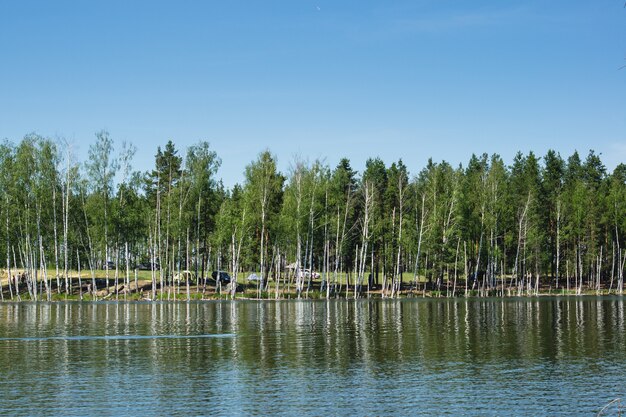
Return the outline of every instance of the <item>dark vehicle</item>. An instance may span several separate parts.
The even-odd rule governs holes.
[[[136,266],[136,269],[141,270],[152,270],[153,268],[153,264],[150,262],[143,262],[145,263],[141,263]],[[154,270],[158,270],[160,269],[160,265],[158,263],[154,263]]]
[[[223,271],[213,271],[211,277],[217,282],[215,283],[220,282],[223,284],[227,284],[231,282],[231,278],[229,274],[227,272]]]

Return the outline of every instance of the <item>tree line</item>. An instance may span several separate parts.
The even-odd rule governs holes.
[[[156,150],[153,169],[144,173],[132,169],[136,147],[126,142],[117,147],[107,131],[100,131],[90,148],[86,162],[77,161],[68,143],[31,134],[15,144],[5,140],[0,146],[0,184],[4,197],[0,203],[0,240],[5,247],[2,297],[20,298],[20,279],[31,299],[50,299],[54,293],[96,292],[100,289],[130,288],[139,264],[150,271],[152,298],[179,291],[181,275],[197,277],[195,283],[186,278],[182,288],[189,294],[191,284],[204,293],[212,270],[227,271],[241,283],[243,271],[258,273],[255,283],[259,296],[276,296],[290,292],[302,297],[315,287],[325,297],[377,290],[392,298],[402,292],[435,291],[449,295],[509,295],[536,294],[542,289],[580,293],[587,291],[612,291],[622,294],[626,251],[626,165],[620,163],[610,174],[593,150],[583,160],[577,152],[565,159],[552,149],[542,156],[518,153],[508,166],[499,155],[472,155],[467,164],[457,166],[429,159],[425,167],[412,175],[401,159],[388,166],[379,158],[369,158],[359,173],[345,157],[333,168],[319,160],[294,159],[286,173],[278,171],[276,157],[267,149],[245,167],[243,182],[227,189],[217,175],[222,161],[207,142],[198,142],[181,155],[172,141]],[[89,271],[90,279],[76,281],[71,271]],[[217,290],[234,294],[238,285],[221,288]],[[314,286],[314,273],[320,274],[321,286]]]

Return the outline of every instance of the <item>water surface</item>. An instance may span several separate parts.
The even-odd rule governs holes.
[[[609,401],[626,395],[626,333],[622,298],[543,298],[535,299],[401,300],[157,303],[132,303],[0,304],[0,415],[25,415],[259,415],[280,414],[329,415],[594,415]],[[613,408],[606,415],[617,415]]]

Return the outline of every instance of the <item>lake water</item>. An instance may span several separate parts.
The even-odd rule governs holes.
[[[516,299],[435,299],[250,302],[0,304],[0,415],[302,415],[595,415],[608,401],[626,396],[626,334],[624,304],[622,298],[538,298]],[[606,415],[618,415],[615,407],[606,410]]]

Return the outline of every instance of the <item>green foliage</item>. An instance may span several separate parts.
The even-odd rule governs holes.
[[[382,284],[381,277],[405,276],[405,284],[428,281],[429,289],[449,293],[443,286],[458,280],[457,293],[467,292],[487,295],[503,284],[519,289],[533,288],[536,282],[553,283],[558,268],[562,285],[566,276],[591,288],[599,270],[604,285],[621,270],[610,266],[623,260],[626,234],[626,165],[620,164],[609,175],[598,154],[590,151],[583,162],[577,152],[565,160],[553,150],[540,159],[533,153],[518,153],[508,167],[499,155],[472,155],[466,166],[453,167],[446,162],[429,161],[413,178],[402,160],[386,165],[380,158],[368,159],[360,176],[345,157],[332,169],[322,162],[295,160],[286,177],[278,170],[275,156],[265,150],[245,168],[243,184],[226,190],[219,179],[220,158],[206,141],[187,147],[183,158],[172,141],[157,149],[153,169],[146,173],[134,172],[132,162],[136,149],[125,143],[115,155],[113,138],[104,131],[97,133],[87,161],[81,165],[58,150],[58,143],[31,133],[17,144],[0,143],[0,217],[3,266],[33,271],[60,265],[67,254],[69,268],[96,269],[115,261],[125,274],[127,247],[129,268],[148,262],[147,278],[153,279],[150,262],[155,262],[154,279],[163,280],[164,289],[179,271],[189,270],[199,277],[208,277],[213,270],[253,271],[274,279],[279,269],[289,291],[294,291],[294,271],[286,271],[286,266],[297,261],[301,268],[324,274],[328,282],[354,285],[357,265],[363,268],[362,280],[372,274],[373,284]],[[256,295],[272,296],[272,289],[255,283]],[[35,288],[30,288],[29,297],[38,298]]]

